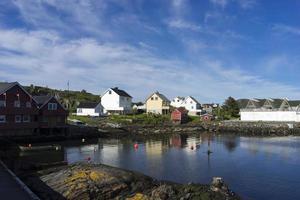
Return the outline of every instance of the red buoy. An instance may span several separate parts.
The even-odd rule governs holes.
[[[136,142],[134,145],[135,150],[136,149],[138,148],[138,144]]]

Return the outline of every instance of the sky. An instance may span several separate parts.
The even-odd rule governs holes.
[[[229,96],[236,98],[279,98],[300,99],[300,86],[298,76],[300,72],[300,1],[295,0],[154,0],[15,0],[0,0],[0,81],[17,81],[24,85],[32,84],[67,90],[68,80],[72,90],[86,90],[95,94],[100,94],[110,87],[118,87],[125,90],[134,97],[133,101],[144,101],[152,92],[159,91],[171,99],[177,96],[194,96],[201,103],[216,102],[221,103]]]

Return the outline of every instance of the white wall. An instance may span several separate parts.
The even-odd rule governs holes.
[[[184,106],[182,105],[183,103],[185,101],[177,97],[173,99],[170,104],[172,106],[178,108]]]
[[[99,116],[102,114],[98,112],[100,111],[97,112],[96,109],[92,108],[77,108],[77,112],[76,115],[79,116]],[[83,110],[81,111],[83,112],[79,112],[79,109]]]
[[[240,113],[241,117],[241,121],[294,121],[299,122],[300,120],[300,113],[298,113],[295,111],[257,111],[253,112],[249,111],[241,111]]]
[[[101,103],[104,109],[104,113],[106,113],[109,111],[120,111],[131,112],[132,110],[132,106],[131,108],[132,102],[132,98],[126,97],[121,97],[116,93],[113,90],[109,89],[102,95],[101,99]],[[111,92],[111,94],[108,93]]]

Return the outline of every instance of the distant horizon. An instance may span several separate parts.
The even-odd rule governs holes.
[[[267,0],[214,0],[192,1],[188,0],[148,1],[140,0],[116,1],[80,0],[76,1],[62,0],[13,0],[2,0],[0,6],[0,79],[11,82],[17,80],[22,84],[46,85],[51,88],[67,88],[67,81],[70,80],[70,88],[76,90],[84,89],[96,95],[108,88],[117,86],[134,95],[136,101],[140,101],[153,92],[159,91],[169,97],[184,96],[192,96],[202,102],[223,102],[229,96],[239,99],[248,98],[279,98],[300,99],[300,88],[297,76],[300,72],[300,2],[296,0],[279,1]]]

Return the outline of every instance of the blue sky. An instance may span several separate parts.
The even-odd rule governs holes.
[[[24,85],[33,84],[65,89],[69,79],[71,88],[78,90],[84,89],[99,95],[109,87],[117,86],[128,91],[136,101],[143,100],[152,92],[159,91],[169,97],[193,95],[201,102],[223,102],[226,97],[231,96],[237,98],[286,97],[291,99],[300,98],[300,88],[298,79],[300,59],[300,1],[296,0],[275,1],[271,0],[136,0],[129,1],[122,0],[0,0],[0,81],[18,81]]]

